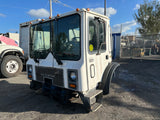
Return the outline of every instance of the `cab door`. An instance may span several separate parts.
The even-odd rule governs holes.
[[[89,89],[93,89],[97,87],[98,83],[99,81],[100,83],[103,73],[103,72],[108,62],[107,61],[107,53],[108,55],[106,48],[106,24],[104,20],[98,17],[96,17],[93,15],[89,15],[87,18],[87,26],[86,42],[87,60],[88,79],[89,83]]]

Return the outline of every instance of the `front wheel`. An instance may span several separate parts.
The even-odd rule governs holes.
[[[10,77],[14,77],[18,75],[22,70],[23,66],[21,59],[19,57],[11,55],[7,55],[9,56],[5,56],[1,64],[1,72],[3,76],[9,78]]]

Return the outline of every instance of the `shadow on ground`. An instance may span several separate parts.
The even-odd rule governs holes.
[[[117,96],[113,96],[105,97],[104,100],[104,104],[125,108],[132,111],[146,112],[150,112],[152,115],[152,113],[157,116],[160,117],[160,61],[146,60],[136,60],[130,59],[126,60],[127,59],[118,61],[121,65],[119,69],[119,79],[113,81],[113,84],[115,84],[119,86],[119,88],[115,89],[113,88],[116,93],[120,94],[117,98]],[[122,94],[125,92],[129,92],[132,98],[130,99],[133,99],[129,104],[121,98],[121,94]],[[147,107],[149,106],[144,107],[144,104],[142,107],[139,103],[135,103],[138,101],[134,101],[134,96],[137,96],[138,98],[139,99],[146,104],[153,106],[151,107]],[[132,102],[133,100],[133,104]]]
[[[120,87],[118,88],[113,88],[111,89],[115,92],[113,93],[112,93],[108,96],[104,96],[103,103],[105,111],[110,110],[110,108],[112,112],[116,112],[110,107],[112,106],[116,108],[122,108],[121,111],[119,112],[127,112],[124,114],[127,114],[128,110],[132,111],[141,112],[145,114],[150,114],[154,115],[159,118],[160,118],[160,81],[160,61],[135,60],[129,59],[130,60],[125,60],[117,61],[121,64],[120,69],[120,76],[119,80],[112,81],[114,82],[112,83]],[[19,113],[23,112],[34,111],[42,113],[68,114],[78,114],[85,113],[85,111],[82,104],[78,102],[66,105],[62,105],[57,101],[50,98],[42,95],[38,95],[33,91],[29,89],[29,85],[27,84],[17,84],[11,83],[6,79],[2,79],[4,80],[0,80],[0,112],[8,112]],[[129,103],[122,99],[121,97],[122,93],[124,96],[126,92],[133,97],[135,96],[138,97],[134,99]],[[136,103],[140,101],[135,101],[134,100],[139,98],[141,102],[151,105],[151,107],[146,106]],[[127,110],[123,111],[122,109],[124,108]]]
[[[4,80],[2,81],[0,81],[0,112],[12,112],[16,113],[23,112],[32,111],[36,111],[42,113],[48,113],[67,114],[74,114],[85,113],[85,111],[82,104],[80,103],[73,103],[65,105],[60,104],[59,102],[49,97],[41,95],[37,95],[34,91],[30,90],[29,85],[25,84],[11,84]]]

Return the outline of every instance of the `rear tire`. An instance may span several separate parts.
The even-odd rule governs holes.
[[[9,78],[10,77],[14,77],[18,75],[22,70],[23,69],[23,65],[21,59],[18,57],[13,55],[9,55],[4,57],[2,62],[1,65],[1,72],[3,76]]]

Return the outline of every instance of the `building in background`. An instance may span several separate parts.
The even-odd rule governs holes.
[[[130,41],[135,41],[136,40],[136,36],[134,35],[129,35],[131,36],[127,36]]]
[[[121,42],[121,33],[112,33],[112,45],[113,43],[112,48],[113,46],[112,51],[112,57],[113,59],[120,58],[121,54],[120,56],[120,50],[121,44],[120,46]]]

